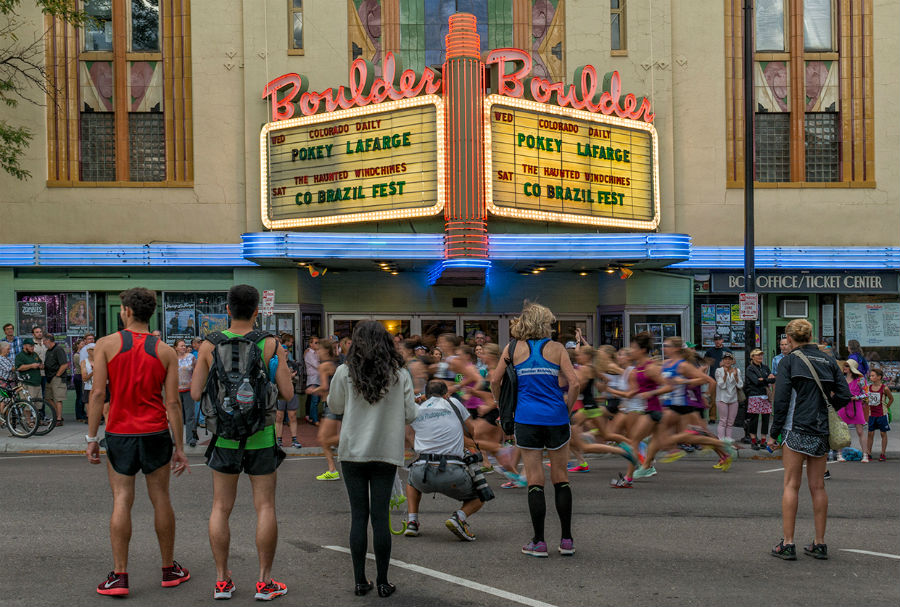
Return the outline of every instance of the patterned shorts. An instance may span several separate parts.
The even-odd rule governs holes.
[[[823,457],[829,452],[828,435],[815,435],[796,432],[791,430],[787,432],[784,442],[784,446],[788,447],[792,451],[814,457]]]

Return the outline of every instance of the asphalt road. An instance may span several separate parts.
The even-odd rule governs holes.
[[[545,560],[523,556],[518,550],[531,534],[524,490],[500,490],[497,475],[488,475],[497,497],[470,520],[476,542],[459,543],[442,524],[455,505],[445,497],[423,498],[420,538],[395,537],[392,557],[408,565],[391,567],[391,579],[399,587],[390,604],[401,606],[531,605],[538,607],[622,605],[742,605],[889,606],[900,603],[900,462],[831,464],[829,528],[827,538],[832,559],[820,562],[800,555],[798,562],[783,562],[767,554],[781,536],[780,511],[781,475],[778,461],[740,460],[727,475],[711,469],[712,462],[686,459],[659,467],[659,476],[638,482],[633,490],[614,490],[606,485],[621,465],[615,459],[594,459],[591,472],[573,476],[575,557],[562,558],[555,551],[559,531],[549,487],[547,535],[552,556]],[[97,595],[94,589],[112,567],[107,531],[111,500],[103,467],[89,466],[81,456],[0,456],[0,552],[4,565],[0,583],[0,605],[104,605],[116,600]],[[312,477],[325,469],[321,458],[288,458],[279,471],[278,499],[280,539],[274,574],[288,585],[289,595],[277,600],[287,605],[356,605],[382,601],[375,595],[353,597],[349,554],[325,546],[346,548],[350,512],[342,482],[315,482]],[[192,571],[192,580],[175,589],[160,589],[158,551],[146,491],[138,490],[130,561],[131,605],[192,605],[210,602],[215,574],[206,532],[211,493],[211,476],[199,458],[192,458],[192,474],[172,481],[178,524],[175,558]],[[247,481],[242,479],[241,491],[232,519],[232,567],[237,590],[232,604],[251,604],[257,566],[253,536],[255,520]],[[802,492],[796,542],[812,540],[812,516],[808,493]],[[888,554],[896,558],[851,552],[846,549]]]

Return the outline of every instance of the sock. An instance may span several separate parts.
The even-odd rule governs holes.
[[[545,495],[543,486],[537,485],[530,485],[528,488],[528,505],[533,527],[534,534],[532,540],[535,543],[544,541],[544,521],[546,513]]]
[[[408,513],[407,517],[407,521],[410,522],[417,522],[418,520],[418,514],[416,513]]]
[[[461,522],[465,522],[467,517],[465,513],[461,510],[457,510],[456,513],[457,517]]]
[[[555,497],[555,505],[561,524],[561,537],[564,539],[572,539],[571,529],[572,509],[572,493],[568,482],[554,483]]]

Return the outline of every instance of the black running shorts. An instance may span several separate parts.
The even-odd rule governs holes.
[[[122,435],[106,433],[105,437],[107,457],[114,470],[119,474],[129,476],[134,476],[140,471],[147,475],[170,463],[174,448],[173,442],[169,430],[143,435]]]
[[[516,423],[515,428],[516,445],[522,449],[540,450],[544,449],[551,450],[558,450],[567,444],[570,439],[570,428],[569,424],[553,426],[546,426]]]
[[[214,447],[210,456],[207,461],[207,465],[213,470],[226,474],[239,474],[243,472],[249,475],[265,475],[273,473],[280,465],[286,456],[285,452],[277,445],[253,450],[247,449],[242,450],[230,448]]]
[[[608,398],[606,401],[605,406],[610,415],[614,415],[618,414],[621,401],[619,398]]]
[[[680,415],[687,415],[700,411],[695,407],[684,405],[673,405],[668,407],[672,411]]]

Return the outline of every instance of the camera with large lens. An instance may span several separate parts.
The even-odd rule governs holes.
[[[477,453],[467,453],[462,460],[467,467],[469,474],[472,479],[475,491],[479,499],[484,502],[494,499],[495,495],[487,482],[480,465],[483,460],[483,455],[479,452]]]

